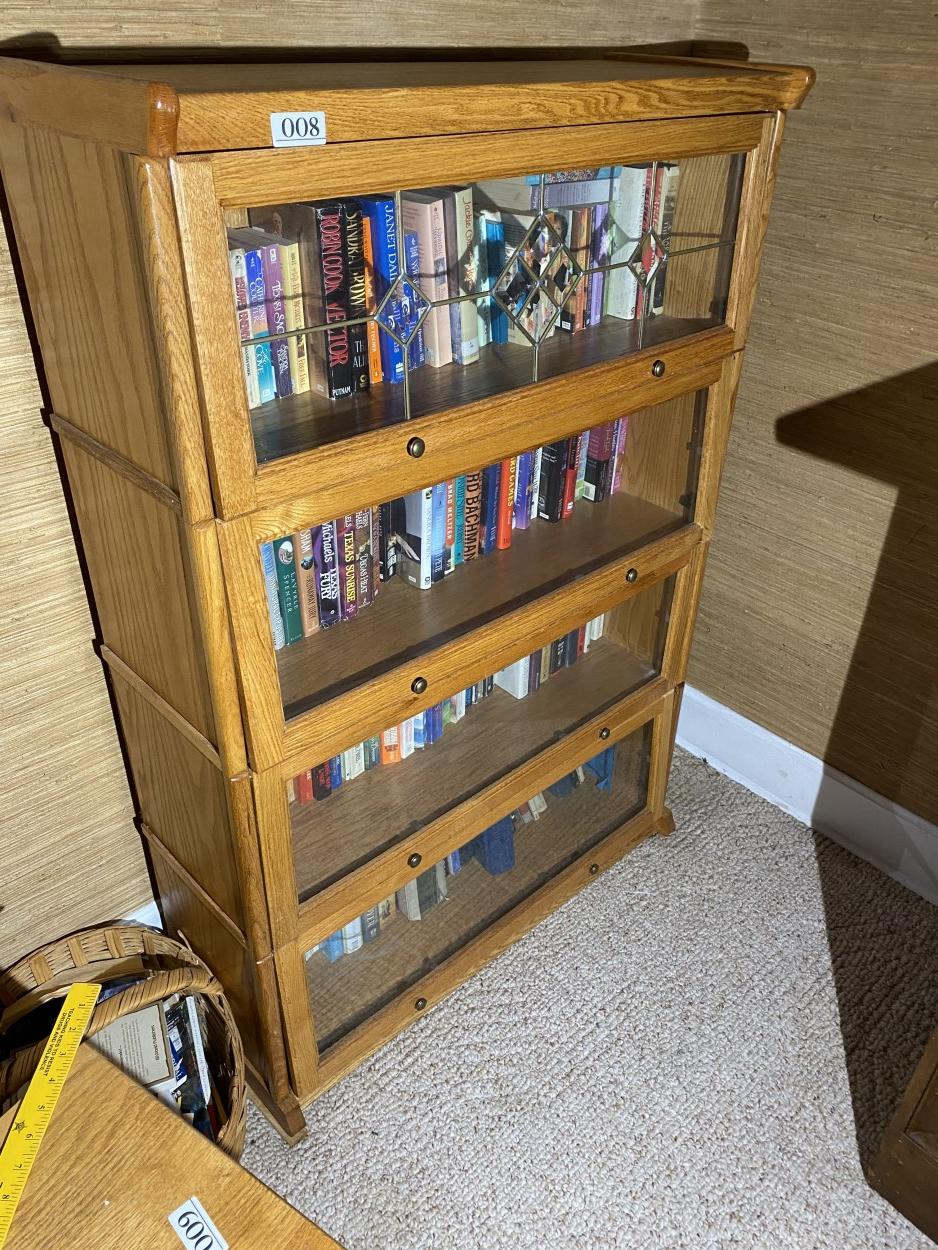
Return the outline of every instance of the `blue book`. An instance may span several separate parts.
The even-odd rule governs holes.
[[[431,551],[431,582],[437,582],[443,580],[445,573],[445,563],[444,556],[446,529],[446,482],[433,485],[432,492]]]
[[[461,858],[475,858],[488,873],[498,875],[509,871],[515,867],[514,824],[511,816],[506,816],[484,831],[460,850]]]
[[[418,238],[416,232],[408,231],[404,235],[405,271],[409,276],[419,277],[420,269],[420,262]],[[422,325],[409,345],[409,367],[414,370],[426,364],[426,352]],[[420,308],[415,306],[409,299],[402,303],[402,325],[409,334],[420,315]]]
[[[611,791],[614,771],[616,747],[609,747],[586,762],[585,768],[593,773],[596,778],[596,790]]]
[[[431,714],[432,734],[432,741],[435,742],[442,738],[444,727],[444,720],[443,703],[437,703],[429,710]]]
[[[369,219],[371,226],[376,300],[379,304],[402,271],[398,251],[395,200],[389,197],[365,197],[359,200],[363,214]],[[403,383],[404,371],[404,350],[389,334],[379,331],[379,335],[384,382]],[[400,334],[403,325],[401,302],[395,298],[386,311],[396,332]]]
[[[326,938],[321,944],[321,948],[326,957],[330,962],[334,962],[340,958],[344,952],[344,948],[342,931],[340,930]]]
[[[268,334],[265,298],[266,294],[262,254],[260,250],[249,250],[245,249],[245,265],[252,336]],[[254,345],[261,404],[277,398],[277,384],[271,342]]]
[[[459,849],[446,856],[446,868],[449,875],[457,875],[461,869],[461,855]]]
[[[267,605],[275,650],[283,648],[286,644],[285,630],[280,603],[276,561],[272,542],[261,544],[261,559]]]
[[[466,689],[465,693],[466,701],[466,707],[467,709],[473,705],[475,701],[475,686],[471,686]]]
[[[466,487],[466,475],[455,478],[455,535],[453,553],[453,566],[464,562],[464,539],[465,517]]]
[[[517,457],[515,499],[513,507],[513,515],[515,528],[526,530],[529,526],[534,452],[525,452]]]
[[[334,791],[342,785],[343,778],[341,768],[341,760],[339,756],[330,757],[329,763],[331,791]]]
[[[500,463],[485,467],[482,472],[482,512],[480,524],[481,540],[480,546],[482,555],[488,555],[495,549],[496,543],[499,488],[500,482]]]
[[[486,248],[486,261],[489,278],[489,289],[493,288],[502,272],[506,261],[504,231],[504,225],[500,217],[483,213],[479,219],[484,230],[484,238],[480,244]],[[490,297],[488,301],[490,310],[489,315],[491,343],[508,343],[508,315],[498,302]]]

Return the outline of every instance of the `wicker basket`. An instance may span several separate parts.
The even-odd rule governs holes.
[[[0,1037],[10,1025],[44,1002],[64,995],[71,984],[82,981],[103,983],[130,976],[139,978],[134,983],[97,1005],[86,1034],[90,1037],[117,1019],[178,993],[200,994],[206,1000],[208,1025],[207,1054],[214,1073],[224,1074],[218,1085],[229,1116],[220,1130],[217,1144],[229,1155],[238,1160],[244,1145],[246,1103],[244,1058],[240,1035],[219,981],[191,949],[160,932],[140,926],[123,925],[85,930],[39,948],[0,975]],[[0,1098],[13,1094],[31,1077],[42,1053],[44,1041],[12,1053],[0,1066]]]

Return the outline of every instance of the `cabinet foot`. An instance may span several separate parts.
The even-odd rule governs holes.
[[[294,1145],[306,1137],[307,1129],[302,1109],[294,1095],[289,1094],[276,1100],[249,1063],[247,1067],[247,1085],[250,1099],[288,1145]]]
[[[667,836],[673,833],[675,828],[675,824],[672,812],[669,808],[664,808],[661,813],[656,819],[655,824],[655,828],[658,833],[663,836]]]

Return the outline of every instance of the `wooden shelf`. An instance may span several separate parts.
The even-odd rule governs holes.
[[[515,826],[515,869],[493,877],[474,859],[455,877],[448,878],[449,895],[422,920],[414,923],[397,913],[375,941],[331,963],[320,950],[306,960],[306,974],[314,1010],[317,1041],[322,1052],[428,972],[432,970],[551,877],[638,812],[645,803],[647,732],[643,728],[619,744],[612,790],[606,793],[598,791],[591,777],[565,798],[547,794],[548,809],[536,823]]]
[[[398,576],[382,586],[376,600],[351,621],[344,621],[278,651],[277,661],[284,712],[287,721],[400,663],[410,660],[566,584],[685,524],[682,516],[620,491],[598,505],[580,500],[571,519],[555,524],[539,520],[527,530],[515,530],[511,547],[459,566],[448,578],[426,590],[417,589]]]
[[[365,393],[334,402],[313,391],[264,404],[250,413],[257,461],[261,464],[405,421],[404,386],[381,383]],[[425,366],[410,374],[411,418],[455,408],[533,384],[534,348],[512,343],[484,346],[477,362],[466,366],[451,364],[438,369]],[[688,337],[715,324],[714,320],[657,316],[646,321],[640,346],[639,322],[610,317],[574,335],[558,331],[540,344],[538,356],[538,378],[543,381],[639,351],[641,347]]]
[[[448,726],[441,740],[397,764],[377,767],[346,783],[328,799],[290,805],[296,878],[301,902],[426,825],[519,766],[613,702],[628,695],[656,675],[653,666],[609,639],[600,639],[571,667],[554,674],[537,692],[519,701],[497,687],[491,696],[469,709],[462,721]]]

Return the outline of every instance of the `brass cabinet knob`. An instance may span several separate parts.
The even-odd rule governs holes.
[[[592,863],[589,867],[589,875],[596,875],[599,870],[599,865],[596,863]]]
[[[638,570],[632,566],[625,574],[625,580],[630,584],[635,582],[638,577]]]
[[[424,997],[420,997],[415,1001],[414,1006],[417,1011],[421,1011],[425,1009],[427,1005],[427,999]]]
[[[428,683],[425,677],[419,676],[411,682],[411,689],[414,694],[421,695],[427,690]]]
[[[414,436],[407,442],[407,452],[413,458],[419,458],[425,453],[425,441],[418,436]]]
[[[610,730],[608,727],[604,727],[599,731],[599,736],[601,740],[608,740],[610,736]]]
[[[414,852],[408,858],[407,863],[410,868],[415,868],[419,866],[422,861],[422,857],[420,853]]]
[[[651,370],[653,376],[657,378],[664,376],[666,369],[665,361],[658,359],[653,362]]]

